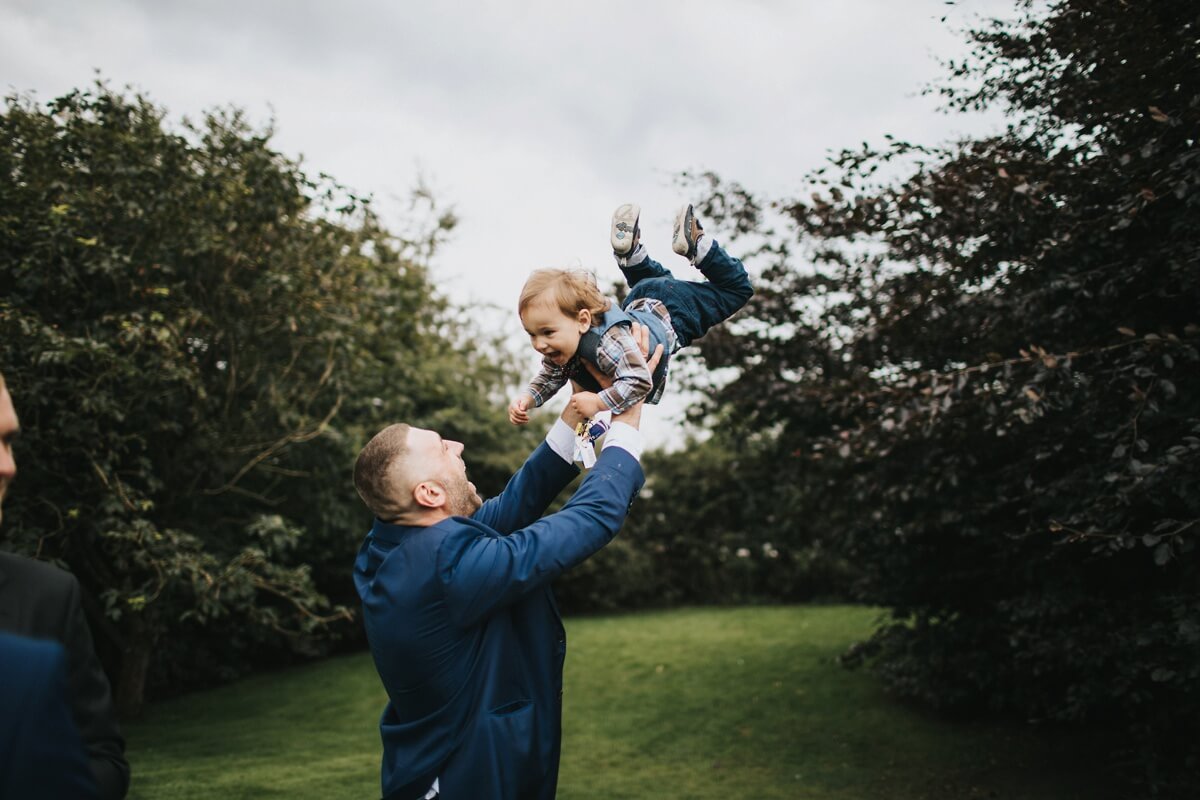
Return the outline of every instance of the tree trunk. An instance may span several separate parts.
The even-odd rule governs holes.
[[[115,689],[116,703],[119,716],[122,720],[133,719],[141,715],[144,705],[144,693],[153,643],[147,626],[143,620],[135,618],[126,633],[117,685]]]

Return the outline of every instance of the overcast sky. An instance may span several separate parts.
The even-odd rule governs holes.
[[[608,227],[612,210],[626,200],[642,204],[643,241],[682,278],[695,275],[669,248],[671,218],[682,201],[671,180],[679,170],[712,170],[757,192],[784,197],[831,152],[890,134],[930,144],[995,127],[995,122],[940,114],[935,99],[919,97],[920,88],[944,72],[936,60],[965,52],[958,29],[976,17],[1006,13],[1012,0],[744,0],[737,2],[565,1],[425,2],[270,0],[0,0],[0,87],[46,99],[92,83],[97,69],[114,86],[133,85],[178,118],[229,104],[244,108],[254,123],[275,122],[277,149],[377,200],[386,222],[403,228],[403,200],[422,175],[443,207],[454,208],[461,224],[432,265],[434,278],[449,297],[463,303],[487,301],[512,309],[525,276],[534,267],[563,266],[593,268],[604,285],[619,276],[609,254]],[[664,405],[651,440],[663,441],[681,400]],[[522,336],[514,313],[504,316],[515,338]]]

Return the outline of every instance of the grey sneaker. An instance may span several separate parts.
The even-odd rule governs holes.
[[[614,254],[618,256],[628,256],[635,249],[640,233],[638,223],[640,215],[640,206],[632,203],[626,203],[617,208],[612,217],[610,239]]]
[[[697,242],[703,229],[695,215],[692,204],[687,204],[680,209],[676,217],[673,230],[672,249],[677,253],[692,261],[697,253]]]

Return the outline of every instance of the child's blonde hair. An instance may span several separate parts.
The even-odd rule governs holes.
[[[592,275],[584,270],[540,269],[532,272],[521,291],[517,312],[522,315],[530,305],[546,291],[553,292],[549,297],[566,316],[575,317],[580,310],[588,309],[594,318],[611,308],[611,301],[600,292]]]

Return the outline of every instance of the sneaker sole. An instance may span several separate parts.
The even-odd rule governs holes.
[[[632,251],[638,228],[638,223],[640,215],[640,205],[628,203],[620,206],[613,214],[610,235],[610,241],[614,252],[618,255],[627,255]]]
[[[691,236],[695,218],[694,209],[690,203],[681,208],[676,217],[673,231],[672,248],[675,253],[690,259],[696,253],[696,241]]]

